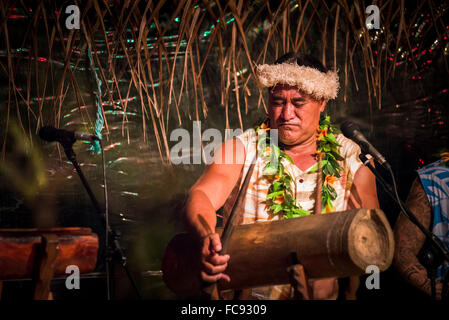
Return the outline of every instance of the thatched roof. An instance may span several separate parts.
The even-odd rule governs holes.
[[[85,106],[100,105],[104,120],[103,134],[109,130],[105,112],[121,112],[125,124],[129,115],[128,102],[133,99],[139,103],[144,139],[155,139],[162,158],[168,159],[167,134],[169,127],[183,126],[183,119],[205,119],[212,103],[225,109],[225,126],[244,127],[244,118],[250,103],[266,109],[262,92],[254,83],[255,65],[272,61],[287,51],[311,53],[320,58],[324,64],[339,72],[341,83],[340,101],[345,102],[352,93],[362,90],[367,97],[366,113],[372,121],[373,108],[383,108],[382,96],[389,83],[410,75],[419,76],[428,61],[438,61],[448,72],[447,53],[448,47],[447,2],[431,0],[407,3],[403,0],[373,1],[380,7],[380,29],[367,30],[365,22],[368,15],[363,1],[330,1],[318,0],[296,1],[160,1],[112,1],[90,0],[78,4],[81,12],[80,30],[68,30],[65,25],[68,15],[64,8],[73,3],[56,1],[51,4],[44,0],[36,1],[0,1],[2,53],[0,72],[7,90],[6,100],[2,105],[4,133],[8,126],[8,119],[15,113],[25,133],[33,134],[44,124],[62,125],[64,114],[61,110],[70,96],[77,102],[71,104],[81,112],[88,130],[92,130],[98,117]],[[86,97],[86,80],[94,96]],[[230,113],[235,113],[238,123],[230,123]]]

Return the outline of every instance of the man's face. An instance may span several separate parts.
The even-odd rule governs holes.
[[[270,127],[278,130],[279,141],[286,145],[296,145],[301,144],[315,136],[316,131],[319,123],[320,113],[324,111],[326,101],[318,101],[299,91],[297,87],[288,85],[276,85],[269,93],[269,109]]]

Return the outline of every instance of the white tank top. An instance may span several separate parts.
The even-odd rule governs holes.
[[[268,214],[267,207],[265,203],[270,183],[263,177],[263,171],[268,161],[266,158],[258,157],[249,183],[247,192],[243,200],[243,204],[240,210],[235,213],[240,217],[239,224],[248,224],[266,221],[279,220],[279,215],[273,217]],[[349,197],[355,174],[359,168],[363,165],[358,157],[360,153],[360,147],[349,139],[340,134],[335,137],[340,145],[339,149],[340,155],[345,159],[338,162],[342,168],[341,176],[333,185],[337,194],[337,198],[332,203],[335,212],[343,211],[347,210]],[[283,159],[284,169],[289,172],[293,178],[292,189],[302,208],[310,212],[314,211],[316,189],[317,173],[310,173],[309,171],[312,167],[304,171],[300,169],[295,165]],[[226,220],[235,202],[239,190],[243,182],[245,176],[257,151],[257,135],[254,129],[249,129],[237,137],[243,144],[245,149],[245,164],[239,181],[234,188],[224,205],[223,216],[224,220]],[[290,285],[280,285],[252,289],[252,297],[262,299],[288,299],[290,292]]]

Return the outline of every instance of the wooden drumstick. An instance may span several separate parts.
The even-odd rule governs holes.
[[[228,253],[228,246],[229,242],[234,230],[237,225],[238,219],[238,215],[237,213],[243,205],[243,201],[246,194],[257,159],[257,150],[253,159],[247,172],[242,186],[239,191],[235,204],[230,213],[223,231],[221,235],[222,250],[218,253],[221,255],[224,255]],[[203,287],[203,292],[210,296],[211,300],[220,300],[219,289],[217,283],[207,284]]]
[[[317,184],[316,188],[315,201],[314,214],[316,215],[321,213],[322,211],[322,194],[321,196],[322,190],[322,174],[321,165],[322,155],[318,153],[318,164],[317,177],[316,184]]]

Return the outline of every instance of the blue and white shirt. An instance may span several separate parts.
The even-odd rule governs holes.
[[[449,168],[445,166],[441,166],[440,164],[443,160],[439,160],[424,167],[417,171],[431,207],[432,207],[433,218],[432,225],[432,231],[449,249]],[[445,268],[439,267],[437,273],[437,277],[438,281],[442,281],[442,274],[448,272],[449,269],[449,265],[446,264]]]

